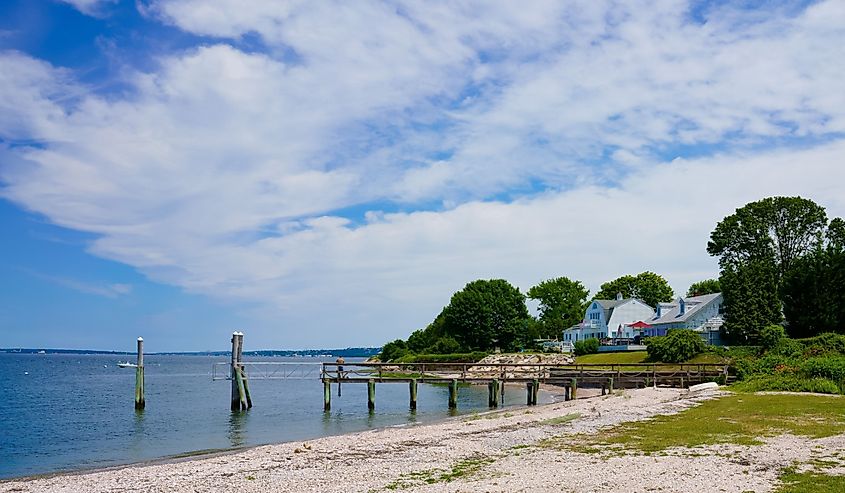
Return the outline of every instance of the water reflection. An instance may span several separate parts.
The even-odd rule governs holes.
[[[227,436],[231,447],[240,447],[246,445],[246,429],[248,421],[249,411],[231,411],[229,419]]]
[[[137,451],[143,450],[144,440],[146,436],[145,415],[145,411],[142,409],[134,409],[134,415],[132,437],[132,448]]]

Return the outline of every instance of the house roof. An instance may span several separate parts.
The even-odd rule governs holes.
[[[660,303],[661,316],[648,321],[649,324],[654,325],[682,322],[686,321],[702,309],[721,297],[721,293],[710,294],[685,298],[680,298],[676,301],[671,303]],[[681,299],[685,305],[685,311],[683,315],[680,314],[680,303]]]
[[[613,311],[616,307],[621,306],[630,302],[635,301],[643,304],[649,306],[641,300],[636,298],[624,298],[626,299],[608,300],[595,299],[591,301],[599,304],[603,308],[604,312],[604,321],[609,322]]]

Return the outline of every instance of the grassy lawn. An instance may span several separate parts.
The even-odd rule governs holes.
[[[577,364],[634,364],[647,363],[647,351],[624,351],[626,352],[604,353],[600,353],[577,356],[575,362]],[[713,353],[701,353],[685,363],[694,364],[721,364],[725,363],[725,358]]]
[[[589,354],[576,357],[575,364],[633,364],[644,363],[647,356],[646,351],[625,351],[625,352]]]
[[[565,444],[559,438],[548,442],[546,446],[562,447],[584,452],[598,452],[609,449],[621,449],[649,453],[657,452],[673,447],[692,447],[711,444],[728,443],[744,445],[755,445],[761,443],[759,438],[787,433],[814,438],[818,438],[845,433],[845,398],[830,396],[783,394],[770,395],[754,394],[736,394],[705,402],[698,406],[674,415],[656,417],[650,420],[621,425],[594,436],[579,435],[574,443],[570,438]]]

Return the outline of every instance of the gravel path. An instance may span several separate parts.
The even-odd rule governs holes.
[[[610,396],[467,416],[435,424],[397,427],[302,442],[264,446],[229,454],[172,462],[0,483],[0,492],[173,492],[284,491],[307,492],[381,492],[388,491],[443,492],[483,491],[488,492],[633,492],[772,491],[781,467],[845,451],[845,435],[816,440],[783,435],[757,447],[721,446],[691,451],[673,450],[660,456],[626,455],[610,457],[535,446],[538,441],[556,436],[595,432],[599,428],[658,415],[678,412],[719,393],[713,392],[687,396],[682,391],[670,389],[645,389],[621,392]],[[551,424],[547,420],[564,417],[574,418],[564,424]]]

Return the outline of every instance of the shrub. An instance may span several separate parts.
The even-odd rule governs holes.
[[[485,352],[473,352],[469,353],[439,354],[407,354],[393,362],[400,363],[474,363],[486,357],[489,353]]]
[[[770,350],[778,345],[781,340],[785,338],[785,332],[783,327],[779,325],[769,325],[760,330],[759,335],[759,340],[761,345],[764,350]]]
[[[803,375],[810,378],[825,378],[840,383],[845,381],[845,357],[839,356],[828,356],[826,357],[820,357],[810,358],[804,361],[800,366],[800,370]]]
[[[594,338],[591,338],[583,340],[577,341],[574,344],[574,352],[576,356],[581,356],[581,355],[597,353],[599,349],[600,343],[598,339]]]
[[[732,386],[735,390],[745,392],[771,391],[812,392],[816,393],[835,394],[840,393],[840,389],[833,381],[823,378],[815,378],[809,379],[798,377],[794,375],[759,375],[747,380],[737,383]]]
[[[394,360],[410,353],[404,340],[397,339],[384,345],[379,355],[379,361],[386,362]]]
[[[436,342],[426,349],[425,353],[434,354],[451,354],[458,353],[462,350],[460,344],[453,338],[449,336],[444,336],[439,338]]]
[[[659,361],[669,363],[677,363],[686,361],[703,352],[707,346],[699,334],[693,331],[684,329],[670,329],[665,336],[661,336],[653,337],[648,340],[647,350],[650,361]]]

